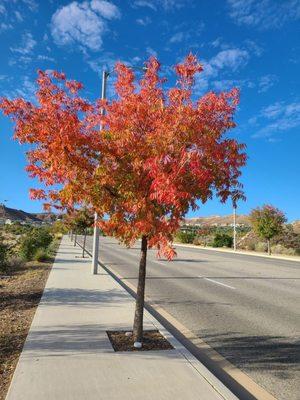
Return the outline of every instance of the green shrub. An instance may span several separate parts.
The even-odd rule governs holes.
[[[2,243],[2,241],[0,241],[0,270],[4,270],[6,266],[7,256],[7,246]]]
[[[21,235],[29,232],[33,229],[32,226],[25,224],[26,225],[21,224],[18,222],[13,222],[15,223],[5,225],[4,230],[6,231],[4,232],[10,233],[16,235]]]
[[[51,258],[48,251],[47,250],[43,248],[38,248],[40,249],[37,249],[34,255],[34,260],[38,261],[39,262],[45,262],[49,260]]]
[[[255,243],[250,242],[246,247],[245,245],[245,248],[246,250],[255,251]]]
[[[54,256],[56,253],[60,240],[59,240],[55,238],[50,244],[48,247],[48,253],[50,256]]]
[[[25,236],[22,239],[20,245],[20,255],[26,260],[32,260],[34,256],[38,249],[45,249],[49,246],[52,241],[53,237],[46,228],[35,228]]]
[[[200,236],[198,235],[194,238],[193,243],[195,245],[197,245],[205,247],[208,246],[212,246],[212,237],[208,236]]]
[[[61,220],[56,220],[51,227],[51,232],[56,235],[56,234],[60,234],[62,235],[67,234],[69,229],[68,228],[66,224]]]
[[[176,235],[176,240],[182,243],[193,243],[194,240],[196,236],[196,232],[188,231],[178,231]]]
[[[284,246],[280,244],[277,244],[271,247],[272,253],[277,254],[291,255],[295,255],[295,250],[291,248],[287,248]]]
[[[229,235],[224,233],[217,233],[214,238],[213,243],[213,247],[232,247],[233,242],[233,238]]]
[[[4,263],[6,259],[7,253],[7,246],[6,246],[2,243],[0,241],[0,264]]]
[[[264,242],[258,242],[255,246],[255,251],[260,252],[267,252],[267,244]]]
[[[11,269],[17,269],[21,268],[24,264],[24,260],[20,257],[16,256],[11,256],[13,257],[9,257],[7,264],[8,268]]]

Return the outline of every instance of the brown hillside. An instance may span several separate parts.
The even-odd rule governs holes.
[[[41,222],[41,220],[35,216],[29,213],[19,210],[7,207],[1,204],[0,205],[0,219],[5,219],[3,220],[9,219],[12,221],[17,221],[24,222],[28,223]]]
[[[228,215],[224,216],[215,215],[213,216],[203,217],[189,218],[185,218],[183,224],[193,225],[212,226],[229,226],[234,223],[233,222],[233,217],[232,215]],[[241,225],[250,225],[249,217],[246,215],[237,215],[236,222]]]

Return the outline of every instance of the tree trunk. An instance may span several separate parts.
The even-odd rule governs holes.
[[[145,287],[146,269],[147,247],[147,237],[143,235],[141,246],[141,255],[139,267],[138,285],[137,290],[136,304],[133,329],[133,334],[134,342],[142,343],[143,333],[143,324],[144,302]]]
[[[271,248],[270,243],[270,239],[268,239],[267,242],[268,255],[271,255]]]
[[[84,233],[83,248],[82,254],[82,258],[84,258],[85,254],[86,239],[87,234],[87,230],[85,228]]]
[[[73,240],[73,230],[71,230],[71,243]]]
[[[77,233],[75,233],[74,244],[74,248],[76,246],[77,238]]]

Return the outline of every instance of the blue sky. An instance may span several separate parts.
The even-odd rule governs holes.
[[[165,73],[170,77],[170,67],[180,60],[190,51],[196,54],[204,65],[204,71],[196,80],[196,91],[199,96],[209,90],[219,91],[236,86],[241,89],[241,102],[236,117],[238,127],[230,134],[246,144],[249,159],[242,176],[247,202],[239,204],[239,212],[246,213],[258,205],[270,203],[282,209],[290,220],[300,219],[300,187],[299,183],[300,163],[300,80],[299,76],[300,58],[300,0],[113,0],[109,2],[98,0],[75,1],[49,0],[0,0],[0,96],[34,98],[36,69],[64,71],[68,76],[84,83],[87,97],[96,98],[100,92],[100,75],[103,67],[111,68],[115,61],[121,60],[132,65],[140,65],[152,54],[156,55],[164,66]],[[7,206],[34,212],[42,211],[41,203],[29,200],[28,189],[34,185],[25,172],[25,148],[12,140],[13,129],[9,120],[0,114],[0,202],[8,199]],[[190,215],[228,214],[231,210],[230,203],[223,205],[217,200],[212,200]],[[112,82],[107,93],[112,94]]]

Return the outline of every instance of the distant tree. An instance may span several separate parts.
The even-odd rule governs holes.
[[[286,218],[283,212],[276,208],[271,205],[264,205],[264,206],[253,209],[250,214],[250,221],[254,231],[262,238],[267,241],[268,250],[268,254],[271,255],[271,247],[270,242],[273,237],[279,234],[283,231],[284,225]]]
[[[229,235],[225,233],[217,233],[214,238],[213,243],[213,247],[232,247],[233,243],[233,238]]]
[[[67,234],[68,232],[68,226],[64,223],[65,222],[61,220],[57,220],[52,224],[51,228],[51,232],[54,234]]]
[[[74,235],[81,234],[84,236],[83,242],[83,246],[82,257],[84,257],[85,253],[86,238],[87,234],[87,229],[93,226],[94,220],[94,218],[92,212],[90,211],[85,207],[84,208],[70,212],[65,218],[65,224],[76,234]]]

